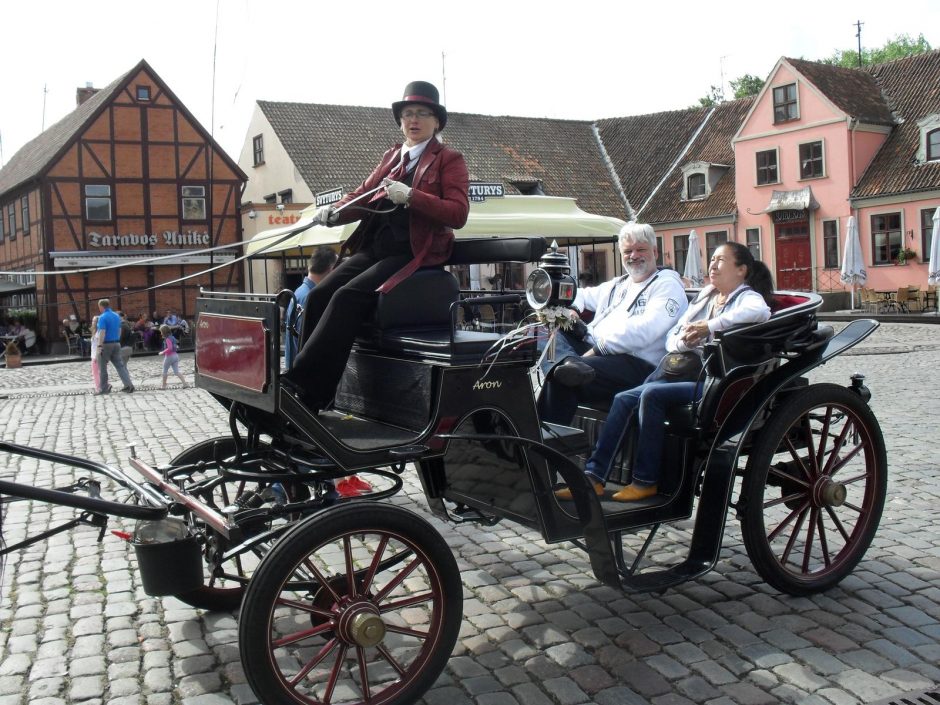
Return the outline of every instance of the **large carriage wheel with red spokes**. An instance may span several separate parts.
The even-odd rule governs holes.
[[[865,401],[855,391],[833,384],[817,384],[796,393],[773,411],[771,418],[757,436],[748,458],[742,489],[742,530],[746,550],[757,572],[771,585],[791,595],[805,595],[823,591],[838,583],[854,569],[872,543],[883,509],[887,480],[887,459],[881,428]]]
[[[445,540],[426,520],[398,506],[364,502],[333,507],[298,524],[265,556],[249,583],[239,618],[239,643],[244,671],[255,694],[266,705],[328,704],[399,705],[413,702],[430,688],[448,661],[458,635],[462,614],[462,586],[456,562]]]

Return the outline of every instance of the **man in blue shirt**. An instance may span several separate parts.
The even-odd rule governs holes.
[[[301,308],[294,326],[298,332],[302,329],[303,309],[307,297],[310,292],[332,269],[337,259],[337,255],[330,247],[322,246],[313,253],[308,265],[308,274],[294,293],[294,298],[288,306],[285,318],[285,331],[284,360],[286,369],[290,369],[292,362],[297,350],[297,342],[289,327],[295,305]]]
[[[100,313],[95,334],[98,338],[98,347],[100,382],[100,394],[106,394],[110,392],[111,388],[108,382],[107,362],[111,362],[116,369],[124,385],[122,392],[131,393],[135,391],[126,366],[120,354],[121,342],[121,319],[110,307],[110,299],[102,299],[97,302]]]

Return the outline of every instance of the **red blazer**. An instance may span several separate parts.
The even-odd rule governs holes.
[[[447,261],[452,251],[454,238],[453,229],[462,227],[466,222],[469,209],[468,189],[469,183],[468,170],[462,155],[456,150],[433,138],[423,152],[415,169],[412,185],[413,190],[408,208],[410,216],[410,241],[414,258],[379,287],[377,291],[386,293],[422,266],[433,266]],[[401,145],[397,144],[386,152],[373,172],[354,190],[337,203],[336,208],[378,186],[399,161]],[[342,246],[340,256],[356,253],[361,247],[365,232],[374,216],[369,213],[364,218],[354,206],[339,212],[336,224],[343,224],[362,218],[361,223]]]

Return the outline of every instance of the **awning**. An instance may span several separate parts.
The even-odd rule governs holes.
[[[808,186],[802,189],[790,191],[773,191],[768,207],[762,212],[766,213],[770,213],[783,210],[815,210],[819,208],[819,205],[812,195],[811,188]]]
[[[35,283],[24,284],[15,282],[5,281],[0,281],[0,296],[2,296],[28,292],[36,289]]]
[[[467,224],[455,233],[458,238],[482,237],[541,236],[549,240],[557,240],[559,245],[614,241],[625,222],[617,218],[588,213],[577,207],[574,198],[533,196],[508,196],[471,203]],[[264,231],[254,236],[247,245],[247,254],[261,256],[299,255],[302,247],[308,255],[310,250],[321,245],[336,245],[342,243],[355,229],[357,222],[337,227],[315,226],[295,236],[288,234],[310,222],[317,208],[312,206],[302,210],[299,221],[291,225]]]

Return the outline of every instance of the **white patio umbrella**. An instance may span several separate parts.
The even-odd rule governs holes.
[[[690,282],[691,287],[701,287],[704,280],[704,276],[702,268],[699,241],[696,231],[692,229],[689,235],[688,250],[683,273],[683,277]]]
[[[857,224],[854,216],[850,216],[847,222],[846,235],[843,254],[843,259],[840,276],[840,280],[845,284],[851,285],[851,308],[855,309],[855,297],[856,287],[864,285],[867,281],[867,273],[860,242]]]
[[[928,284],[932,285],[936,285],[940,284],[940,206],[934,210],[933,221],[932,238],[929,256],[930,260],[928,270]]]

